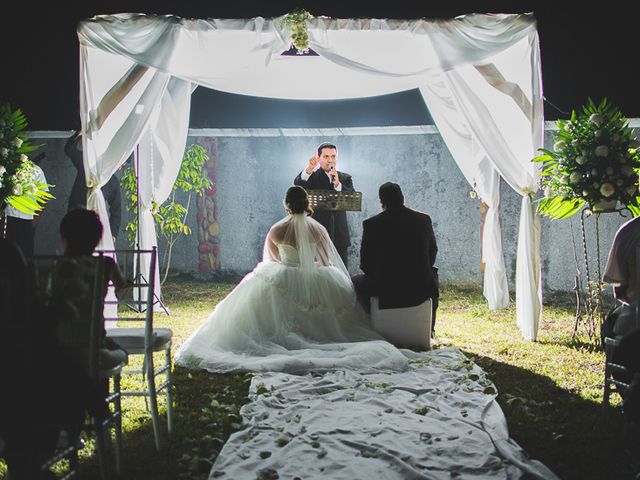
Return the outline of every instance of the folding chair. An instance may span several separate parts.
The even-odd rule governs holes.
[[[171,329],[154,327],[155,282],[157,255],[157,247],[150,250],[121,250],[103,251],[104,255],[114,256],[121,271],[132,286],[124,296],[114,300],[106,300],[106,305],[117,306],[117,315],[107,316],[106,320],[130,323],[135,322],[144,325],[140,327],[116,327],[107,330],[107,336],[119,345],[131,355],[139,355],[143,356],[141,369],[125,370],[124,374],[141,374],[146,383],[146,389],[121,391],[123,396],[142,396],[149,400],[148,408],[151,414],[156,450],[161,449],[158,403],[158,395],[163,392],[166,396],[167,427],[170,434],[173,427],[172,382],[171,373],[172,365],[171,350],[173,333]],[[155,369],[154,352],[164,352],[164,364]],[[156,378],[160,375],[164,375],[164,381],[158,385]],[[141,268],[147,264],[149,268]]]
[[[623,397],[626,390],[630,387],[631,381],[621,380],[626,377],[629,378],[630,374],[624,366],[617,364],[613,361],[613,356],[616,348],[619,346],[621,337],[605,337],[605,374],[604,385],[603,404],[606,408],[610,407],[610,397],[613,392]]]
[[[88,421],[80,427],[81,431],[94,434],[101,478],[109,479],[108,452],[111,446],[111,429],[115,431],[115,470],[120,475],[121,467],[122,437],[120,387],[120,375],[127,361],[126,354],[121,352],[120,358],[109,355],[102,347],[104,335],[104,321],[103,314],[105,283],[105,258],[101,255],[94,257],[66,257],[62,256],[34,257],[29,261],[33,269],[34,288],[38,296],[37,301],[45,304],[63,300],[72,306],[73,311],[81,313],[72,321],[68,318],[63,318],[59,331],[64,338],[63,344],[71,347],[79,362],[86,361],[85,373],[91,383],[97,391],[104,391],[109,413],[103,418],[99,418],[95,415],[89,415]],[[41,466],[43,471],[63,458],[69,459],[72,467],[65,478],[70,478],[77,466],[76,452],[80,445],[76,436],[79,432],[69,431],[69,442],[65,445],[50,459]],[[69,297],[65,298],[66,292],[72,292]],[[110,379],[113,383],[113,387],[109,388]],[[82,285],[89,287],[83,291]],[[88,319],[81,316],[88,315]]]

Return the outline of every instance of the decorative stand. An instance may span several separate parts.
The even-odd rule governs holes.
[[[600,333],[600,328],[605,317],[602,285],[603,287],[600,256],[601,256],[600,247],[599,224],[600,215],[604,213],[618,213],[624,217],[625,208],[614,208],[598,209],[584,208],[581,212],[581,234],[586,280],[586,303],[581,300],[581,275],[579,270],[577,253],[574,245],[574,253],[576,264],[576,275],[574,289],[576,297],[576,315],[573,333],[573,339],[577,335],[580,322],[584,320],[589,338],[599,343]],[[589,261],[585,229],[585,218],[592,216],[595,215],[595,223],[596,273],[593,281]],[[583,319],[582,311],[583,306],[585,315]],[[571,226],[572,232],[573,239],[573,226]]]
[[[331,190],[309,190],[308,193],[310,206],[315,210],[325,210],[331,212],[330,228],[327,230],[332,241],[334,240],[334,233],[335,211],[361,211],[362,196],[362,192],[339,192]]]

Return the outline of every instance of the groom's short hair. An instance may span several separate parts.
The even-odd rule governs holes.
[[[379,187],[379,198],[384,208],[394,207],[398,207],[404,205],[404,197],[402,191],[400,187],[397,183],[391,182],[386,182]]]
[[[335,145],[328,142],[323,142],[325,143],[321,143],[317,148],[317,154],[319,158],[322,154],[322,150],[326,148],[333,149],[335,149],[337,153],[337,148]]]

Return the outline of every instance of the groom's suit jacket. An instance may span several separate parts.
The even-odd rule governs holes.
[[[334,235],[333,242],[337,249],[348,247],[351,243],[349,230],[345,211],[332,212],[324,210],[315,210],[312,217],[324,226],[330,233],[331,215],[334,214]],[[335,190],[325,171],[319,168],[312,173],[307,181],[302,180],[301,173],[294,179],[294,184],[302,187],[308,190]],[[342,184],[342,192],[355,192],[351,175],[338,171],[340,183]]]
[[[363,233],[360,254],[360,268],[364,273],[372,294],[378,297],[380,308],[398,308],[418,305],[431,297],[437,303],[438,291],[436,271],[434,267],[437,251],[437,245],[430,217],[423,213],[402,206],[395,208],[389,208],[363,222]]]

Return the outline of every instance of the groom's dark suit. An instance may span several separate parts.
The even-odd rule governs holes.
[[[351,244],[350,239],[350,235],[345,211],[340,211],[332,212],[324,210],[316,210],[312,217],[320,223],[331,233],[331,216],[334,215],[334,232],[332,240],[346,265],[346,257],[347,247]],[[308,190],[335,190],[326,172],[319,168],[310,175],[308,180],[304,181],[301,177],[301,173],[295,178],[294,183]],[[355,192],[351,175],[343,172],[338,172],[339,179],[342,186],[342,192]]]
[[[437,252],[437,246],[431,220],[428,215],[402,206],[388,208],[379,214],[364,221],[360,257],[360,268],[365,274],[366,293],[379,298],[380,308],[398,308],[418,305],[427,299],[432,298],[434,305],[434,314],[438,298],[437,270],[434,266]]]

